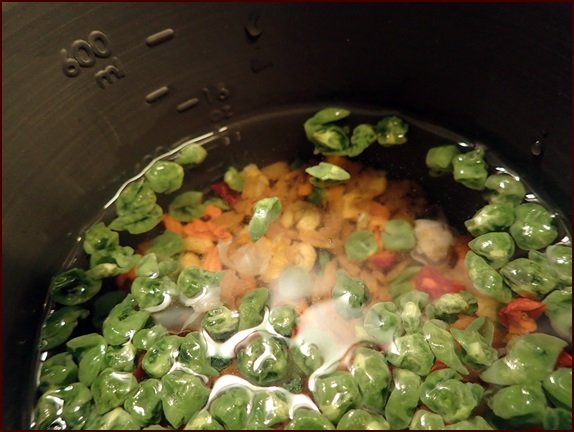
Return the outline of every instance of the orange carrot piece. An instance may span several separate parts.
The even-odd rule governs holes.
[[[150,242],[146,240],[138,244],[136,248],[136,252],[141,255],[145,255],[148,248],[149,248],[149,244]]]
[[[116,277],[116,286],[121,289],[124,288],[127,283],[134,280],[136,276],[136,270],[134,266],[129,272],[121,274]]]
[[[371,216],[387,220],[390,218],[390,211],[388,207],[384,205],[380,204],[376,202],[371,202],[369,212]]]
[[[163,215],[162,220],[164,224],[166,230],[173,232],[179,235],[183,235],[184,233],[184,229],[183,224],[174,218],[170,215],[166,213],[166,214]]]
[[[202,267],[204,270],[213,271],[222,271],[222,265],[219,254],[219,251],[217,247],[213,247],[205,256],[203,260]]]
[[[222,214],[222,210],[214,205],[210,204],[209,204],[205,207],[204,212],[204,216],[206,216],[212,219],[218,217]]]
[[[298,186],[297,191],[298,196],[305,197],[311,194],[312,190],[312,185],[309,183],[305,183]]]
[[[199,219],[195,219],[187,224],[183,227],[184,233],[188,235],[195,235],[201,233],[209,233],[209,228],[206,222]]]

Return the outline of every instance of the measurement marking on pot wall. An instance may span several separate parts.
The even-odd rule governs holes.
[[[175,33],[173,29],[168,28],[153,34],[147,37],[145,41],[149,47],[153,47],[170,40],[173,38]]]
[[[178,104],[176,108],[177,112],[181,113],[186,111],[194,107],[199,104],[199,99],[197,98],[190,98]]]
[[[145,97],[146,102],[151,104],[155,102],[169,93],[169,89],[167,86],[163,86],[147,94]]]

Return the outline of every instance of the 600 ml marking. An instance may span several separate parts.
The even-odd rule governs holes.
[[[79,76],[83,68],[92,68],[96,63],[98,58],[104,59],[110,57],[112,53],[108,36],[100,31],[96,30],[89,33],[86,40],[80,39],[73,42],[68,50],[64,49],[60,50],[60,55],[62,59],[62,69],[65,76],[72,78]],[[125,77],[125,72],[118,57],[114,56],[111,63],[95,73],[94,78],[97,84],[103,89],[114,82],[114,78],[119,79]]]

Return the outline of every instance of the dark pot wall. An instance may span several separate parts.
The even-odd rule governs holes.
[[[213,116],[233,112],[231,119],[270,106],[327,100],[343,100],[399,109],[419,115],[495,147],[502,156],[539,184],[569,217],[570,213],[571,155],[571,6],[567,4],[415,4],[126,4],[3,4],[3,142],[2,183],[3,277],[3,428],[25,427],[29,424],[36,342],[49,276],[59,268],[79,229],[102,207],[113,188],[130,174],[134,165],[157,146],[166,146],[187,135],[214,127]],[[109,37],[112,55],[118,58],[125,76],[102,90],[93,76],[112,62],[111,57],[101,58],[74,78],[64,76],[60,51],[97,29]],[[146,45],[146,37],[167,27],[175,31],[174,39],[154,47]],[[147,103],[144,96],[160,86],[169,86],[169,94],[154,103]],[[190,98],[199,98],[198,106],[178,114],[176,105]],[[544,154],[536,159],[530,152],[532,143],[539,138],[544,144]],[[218,101],[219,82],[230,92]],[[213,98],[211,106],[204,96],[204,87]]]

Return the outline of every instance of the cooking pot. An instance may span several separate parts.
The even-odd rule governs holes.
[[[183,138],[214,133],[214,151],[197,181],[210,181],[225,163],[259,162],[292,156],[291,143],[302,142],[301,123],[315,108],[336,102],[396,110],[446,127],[468,138],[490,146],[555,208],[559,208],[570,220],[571,143],[571,4],[193,4],[58,3],[38,4],[3,3],[3,146],[2,150],[3,316],[3,428],[28,428],[35,394],[38,337],[47,302],[48,278],[60,269],[83,227],[97,215],[119,185],[152,157]]]

